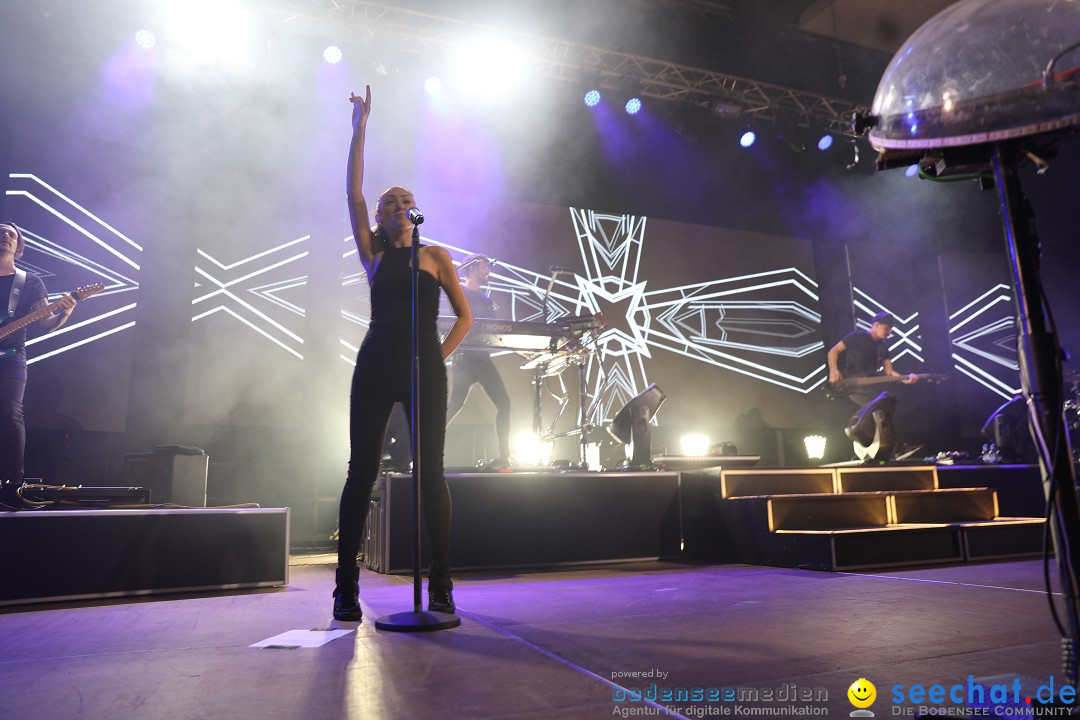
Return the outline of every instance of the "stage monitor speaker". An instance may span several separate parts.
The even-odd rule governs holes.
[[[1036,462],[1036,451],[1030,430],[1026,402],[1020,393],[999,407],[989,416],[981,430],[983,436],[995,444],[1003,459],[1008,462]]]
[[[150,492],[150,503],[165,503],[193,507],[206,507],[207,493],[208,457],[201,449],[176,446],[161,446],[148,453],[126,454],[123,459],[123,480],[125,484],[144,487]]]
[[[667,396],[654,384],[650,384],[646,389],[627,403],[614,418],[608,429],[610,434],[618,441],[624,444],[632,444],[633,448],[631,463],[635,468],[651,464],[651,444],[650,425],[653,417]]]

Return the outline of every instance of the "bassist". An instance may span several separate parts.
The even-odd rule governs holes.
[[[903,380],[906,384],[917,382],[918,376],[913,374],[904,376],[894,370],[891,362],[887,340],[895,323],[894,317],[885,311],[874,315],[872,325],[869,331],[855,330],[847,334],[828,351],[829,383],[836,383],[846,377],[850,378],[867,377],[881,374]],[[848,397],[857,405],[861,407],[875,398],[876,392],[853,392]]]

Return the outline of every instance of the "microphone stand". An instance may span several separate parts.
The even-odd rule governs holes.
[[[375,623],[377,629],[400,632],[422,632],[453,628],[460,625],[460,617],[455,614],[423,611],[422,599],[421,556],[421,494],[420,475],[421,467],[419,414],[421,398],[418,289],[420,268],[419,257],[420,236],[419,225],[424,220],[421,214],[414,223],[410,256],[411,280],[411,333],[410,438],[413,457],[412,465],[414,541],[413,554],[413,610],[391,614],[378,618]]]
[[[1063,597],[1065,621],[1062,655],[1065,680],[1073,688],[1078,684],[1077,648],[1080,641],[1080,499],[1077,494],[1076,476],[1062,404],[1062,353],[1040,280],[1040,247],[1032,209],[1021,189],[1017,168],[1020,154],[1019,141],[1003,142],[991,146],[991,161],[1002,218],[1015,298],[1020,375],[1029,413],[1029,426],[1038,451],[1038,458],[1048,505],[1047,521],[1054,547]]]

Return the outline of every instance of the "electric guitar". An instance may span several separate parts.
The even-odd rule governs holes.
[[[61,298],[12,322],[0,326],[0,340],[40,320],[53,313],[60,304]],[[77,301],[81,301],[105,289],[104,283],[96,283],[83,286],[68,294]],[[15,348],[0,350],[0,357],[15,353]]]
[[[845,378],[835,382],[827,382],[824,387],[826,395],[829,399],[836,399],[875,385],[904,382],[910,376],[902,375],[900,376],[873,376],[867,377]],[[939,383],[950,378],[947,374],[934,373],[914,374],[918,380],[933,383]]]

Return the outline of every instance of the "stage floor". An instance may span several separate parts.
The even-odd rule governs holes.
[[[473,573],[458,575],[456,594],[463,625],[455,630],[416,635],[376,632],[375,617],[412,608],[409,578],[361,571],[362,625],[331,620],[332,557],[293,556],[289,587],[216,594],[16,608],[0,610],[0,717],[22,720],[54,719],[299,718],[412,719],[678,717],[751,714],[745,708],[809,707],[816,716],[847,717],[853,709],[845,694],[852,682],[865,677],[877,686],[876,717],[893,717],[893,685],[950,685],[1016,673],[1060,687],[1059,644],[1042,589],[1041,560],[1030,560],[868,573],[835,573],[737,565],[698,565],[654,562],[535,574]],[[657,703],[613,699],[629,689],[726,688],[758,692],[759,701]],[[257,649],[249,646],[284,632],[328,627],[351,631],[315,649]],[[814,701],[793,703],[760,699],[770,690],[775,698],[793,690],[817,695]]]

